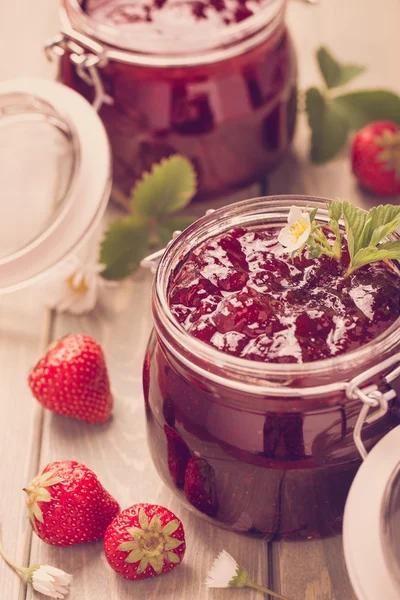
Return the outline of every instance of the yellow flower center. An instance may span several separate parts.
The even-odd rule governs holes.
[[[301,237],[302,234],[306,231],[308,227],[308,223],[303,219],[299,219],[297,222],[290,226],[290,232],[293,237],[297,240]]]
[[[69,285],[73,292],[80,294],[81,293],[83,294],[87,292],[89,288],[88,287],[85,276],[84,276],[80,279],[79,284],[76,284],[75,280],[76,276],[76,272],[67,279],[68,286]]]

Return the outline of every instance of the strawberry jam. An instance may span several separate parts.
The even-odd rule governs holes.
[[[285,0],[136,0],[87,0],[78,11],[70,0],[63,0],[70,23],[82,34],[90,26],[90,35],[104,47],[111,59],[98,69],[102,83],[112,102],[103,104],[99,113],[104,123],[110,140],[113,156],[113,181],[116,188],[128,194],[139,176],[164,157],[177,153],[189,156],[198,173],[199,195],[213,197],[253,183],[276,165],[286,153],[294,133],[296,114],[296,62],[292,43],[284,23]],[[67,52],[61,63],[61,74],[63,82],[81,93],[91,102],[95,99],[95,88],[81,78]],[[249,22],[249,30],[239,32],[237,28]]]
[[[361,461],[352,437],[361,406],[359,398],[346,394],[346,383],[387,360],[400,350],[399,328],[395,325],[400,314],[400,281],[395,267],[381,262],[369,265],[344,278],[349,259],[345,241],[341,263],[325,257],[313,260],[305,253],[293,259],[279,243],[276,212],[261,225],[227,228],[228,219],[240,222],[240,215],[260,214],[263,201],[268,212],[274,199],[258,199],[219,209],[182,234],[164,253],[156,277],[153,299],[155,330],[149,342],[144,371],[144,387],[150,451],[159,474],[187,506],[205,518],[232,530],[270,539],[331,536],[340,532],[347,494]],[[400,421],[399,398],[392,401],[385,416],[363,427],[362,437],[367,452]],[[363,382],[361,388],[374,382],[383,392],[389,389],[383,379],[387,371]],[[276,211],[281,210],[282,201],[275,201]]]
[[[349,261],[347,247],[343,248],[342,262],[323,256],[318,259],[309,259],[306,254],[292,260],[277,240],[279,229],[269,228],[263,230],[234,229],[191,251],[170,282],[169,301],[173,315],[190,334],[226,353],[250,360],[281,363],[300,363],[324,359],[352,350],[376,338],[400,316],[400,277],[383,262],[367,265],[347,278],[343,276]]]

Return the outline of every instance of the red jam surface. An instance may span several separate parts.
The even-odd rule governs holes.
[[[283,24],[277,27],[267,39],[250,49],[229,58],[214,58],[214,50],[203,54],[199,64],[186,65],[191,45],[182,41],[182,48],[177,54],[182,56],[182,66],[171,66],[168,54],[162,55],[163,30],[170,34],[175,27],[176,39],[181,40],[179,25],[175,12],[178,6],[173,0],[118,4],[105,0],[101,1],[89,0],[85,9],[98,20],[123,28],[125,37],[132,31],[132,38],[138,45],[138,54],[130,53],[133,65],[113,60],[99,70],[105,90],[113,100],[113,104],[103,105],[99,113],[104,123],[110,140],[113,157],[113,185],[127,195],[141,174],[164,157],[179,153],[190,158],[197,170],[200,197],[213,197],[223,195],[259,180],[284,157],[293,136],[296,117],[296,61],[291,40]],[[258,7],[258,0],[206,0],[197,2],[179,3],[179,15],[185,30],[205,41],[212,32],[217,38],[223,24],[225,34],[230,26],[225,22],[243,19]],[[95,90],[79,77],[69,56],[65,55],[62,61],[62,81],[93,102]],[[159,33],[160,50],[152,48],[152,53],[140,52],[140,39],[147,39],[146,32]],[[149,55],[155,53],[159,56],[159,65],[145,64]],[[136,55],[145,61],[143,65],[134,64]],[[196,16],[196,10],[206,16]]]
[[[86,0],[83,6],[86,13],[105,24],[129,27],[133,28],[131,32],[144,31],[150,27],[159,33],[168,32],[173,28],[182,27],[186,29],[193,26],[200,27],[206,26],[208,31],[212,28],[218,29],[242,21],[255,13],[261,4],[260,0],[129,0]]]
[[[279,229],[236,229],[212,239],[192,250],[170,281],[169,301],[172,312],[184,328],[194,336],[226,353],[255,361],[283,363],[303,363],[336,356],[355,349],[374,339],[392,324],[400,316],[400,278],[389,266],[382,262],[367,265],[346,278],[343,276],[349,261],[347,247],[343,248],[342,263],[324,256],[318,259],[309,259],[306,254],[292,260],[277,240]]]

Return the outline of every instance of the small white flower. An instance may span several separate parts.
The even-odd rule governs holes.
[[[278,237],[278,241],[291,252],[298,250],[307,240],[311,231],[311,227],[310,216],[308,212],[303,213],[299,207],[292,206],[288,216],[288,225],[281,230]]]
[[[236,587],[233,580],[238,574],[241,568],[233,557],[225,550],[222,550],[215,560],[205,582],[206,586],[210,588],[219,588]]]
[[[47,565],[40,565],[38,568],[32,567],[30,570],[30,576],[28,576],[28,581],[36,591],[55,599],[63,599],[68,592],[73,576],[57,568]]]
[[[81,258],[75,257],[60,267],[56,274],[52,275],[50,281],[46,281],[46,303],[50,308],[54,308],[59,312],[63,312],[67,311],[76,314],[82,314],[93,310],[97,302],[100,291],[109,283],[99,274],[104,270],[104,266],[97,263],[96,261],[88,259],[84,261]]]

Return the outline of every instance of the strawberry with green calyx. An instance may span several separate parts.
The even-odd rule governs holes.
[[[113,402],[105,359],[101,346],[91,337],[84,335],[67,335],[51,346],[48,352],[31,371],[28,382],[34,397],[46,408],[62,415],[70,417],[89,423],[96,423],[105,422],[110,418]]]
[[[168,509],[158,505],[144,504],[136,504],[121,512],[108,527],[104,537],[104,545],[106,558],[111,567],[119,574],[126,579],[133,580],[147,579],[170,571],[180,564],[185,552],[185,538],[183,526],[180,520]]]
[[[400,194],[400,127],[394,123],[387,121],[380,121],[368,125],[361,129],[354,137],[351,151],[353,172],[362,186],[380,196]]]
[[[40,539],[51,545],[64,546],[95,541],[102,538],[107,527],[120,510],[118,503],[103,487],[95,474],[84,465],[73,461],[51,462],[24,490],[27,495],[27,506],[32,527]]]

